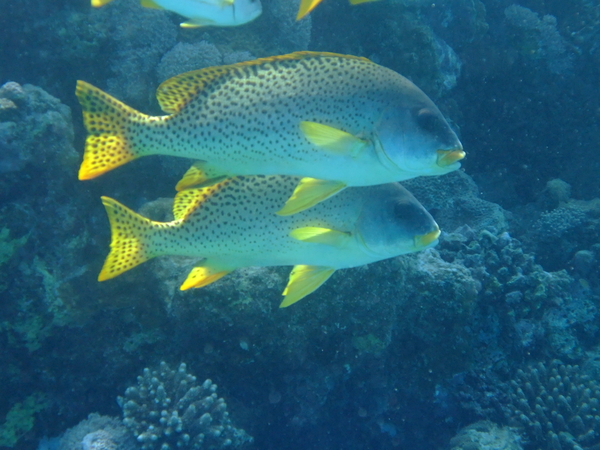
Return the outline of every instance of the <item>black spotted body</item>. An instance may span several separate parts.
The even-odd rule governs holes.
[[[224,176],[247,175],[289,175],[341,181],[347,186],[366,186],[411,178],[421,175],[436,175],[455,170],[458,165],[440,167],[437,163],[439,150],[461,148],[460,143],[432,101],[411,82],[397,73],[363,58],[325,53],[299,52],[293,54],[185,73],[166,81],[158,88],[157,97],[162,109],[171,115],[159,117],[146,116],[123,105],[112,104],[99,108],[98,104],[116,100],[80,81],[77,93],[84,110],[84,117],[89,133],[80,179],[92,178],[134,158],[154,154],[178,156],[205,161],[212,172]],[[357,152],[331,151],[311,141],[300,128],[303,122],[320,124],[347,133],[365,145]],[[418,118],[423,110],[435,119],[435,128],[420,126]],[[110,138],[110,156],[101,150]],[[91,107],[92,99],[103,97]],[[118,158],[118,164],[111,164],[111,158]]]

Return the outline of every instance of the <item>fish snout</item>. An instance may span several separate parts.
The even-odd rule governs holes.
[[[464,158],[466,154],[462,147],[459,147],[447,150],[437,150],[437,159],[436,164],[441,167],[446,167]]]
[[[436,241],[441,233],[440,230],[436,223],[436,229],[428,233],[422,235],[418,235],[414,236],[414,241],[415,247],[421,249],[429,246]]]

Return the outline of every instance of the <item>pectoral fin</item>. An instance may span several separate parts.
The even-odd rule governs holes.
[[[280,305],[280,309],[286,307],[298,301],[318,288],[332,275],[335,269],[330,267],[302,265],[296,265],[293,269],[290,275],[288,284],[283,292],[284,298]]]
[[[322,180],[311,178],[302,178],[295,190],[284,206],[277,214],[283,216],[291,215],[309,208],[333,195],[346,187],[345,183],[337,181]]]
[[[227,175],[222,173],[220,169],[212,167],[207,163],[203,161],[198,161],[193,164],[176,186],[176,190],[179,192],[185,189],[203,187],[218,183],[227,177]]]
[[[193,268],[179,290],[186,290],[190,288],[200,288],[208,285],[216,281],[231,272],[229,269],[224,271],[209,267],[204,266],[202,267],[197,267]]]
[[[186,28],[198,28],[200,27],[214,25],[214,22],[209,20],[195,19],[189,21],[181,23],[179,27]]]
[[[343,232],[331,229],[316,227],[304,227],[293,230],[290,234],[290,236],[300,241],[323,244],[338,247],[342,247],[348,244],[351,239],[351,234],[348,232]]]
[[[329,152],[341,155],[348,155],[355,157],[366,147],[368,146],[369,142],[344,131],[325,125],[313,122],[304,121],[300,123],[300,129],[306,138],[313,144]]]

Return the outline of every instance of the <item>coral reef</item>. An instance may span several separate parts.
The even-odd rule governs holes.
[[[600,386],[596,381],[582,374],[579,366],[565,365],[556,360],[546,365],[542,363],[517,371],[516,379],[511,382],[510,398],[511,402],[509,419],[516,424],[522,426],[529,440],[540,448],[556,450],[583,450],[583,448],[595,448],[600,442]]]
[[[68,429],[60,439],[57,450],[134,450],[138,448],[135,440],[128,429],[116,418],[93,413],[74,427]]]
[[[229,52],[224,54],[214,45],[204,40],[196,43],[178,43],[162,57],[160,62],[157,67],[157,78],[160,83],[174,76],[185,72],[223,64],[233,64],[239,62],[255,59],[253,55],[246,51]]]
[[[450,440],[450,450],[522,450],[521,439],[519,435],[513,429],[506,427],[501,427],[489,421],[481,421],[463,428],[459,431],[455,437]]]
[[[143,375],[138,377],[138,384],[127,389],[124,396],[117,399],[123,410],[124,416],[123,422],[134,434],[143,449],[158,449],[165,450],[186,447],[193,449],[201,449],[236,448],[253,441],[244,431],[234,427],[231,423],[225,401],[216,394],[217,386],[207,379],[200,385],[196,385],[196,377],[187,373],[186,365],[182,363],[177,370],[171,370],[166,363],[162,362],[158,370],[144,369]]]
[[[177,25],[170,20],[167,12],[154,9],[142,8],[136,0],[123,0],[109,5],[97,12],[104,20],[107,33],[110,38],[110,45],[116,49],[110,63],[110,67],[114,75],[106,81],[108,91],[121,100],[140,109],[146,108],[156,82],[153,76],[157,66],[163,55],[175,45],[178,31]]]

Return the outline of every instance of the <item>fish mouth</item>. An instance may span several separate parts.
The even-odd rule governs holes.
[[[447,150],[437,150],[438,157],[436,162],[438,166],[442,167],[446,167],[451,165],[456,162],[464,158],[466,154],[461,147],[453,149]]]
[[[438,226],[436,229],[428,233],[422,235],[418,235],[414,236],[414,243],[417,248],[423,248],[428,246],[437,240],[441,232]]]

